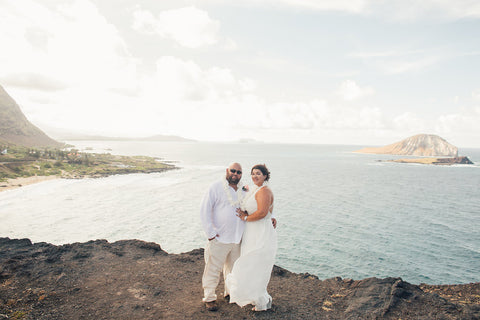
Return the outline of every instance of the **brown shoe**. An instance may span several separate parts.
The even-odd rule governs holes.
[[[206,302],[205,304],[208,311],[217,311],[218,309],[218,307],[216,301],[209,301],[211,302]]]

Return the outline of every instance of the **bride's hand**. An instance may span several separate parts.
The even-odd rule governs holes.
[[[241,218],[243,220],[246,215],[247,217],[248,213],[245,211],[243,211],[239,208],[236,209],[237,215],[237,216]]]

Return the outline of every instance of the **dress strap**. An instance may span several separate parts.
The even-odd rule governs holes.
[[[261,189],[266,186],[264,185],[262,185],[262,186],[255,190],[254,194],[255,194]]]

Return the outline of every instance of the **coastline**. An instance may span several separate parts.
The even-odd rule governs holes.
[[[74,167],[67,170],[65,168],[56,172],[58,174],[42,175],[32,175],[25,177],[19,177],[9,178],[5,181],[0,181],[0,192],[17,188],[28,185],[56,179],[72,179],[95,178],[107,177],[114,175],[122,175],[136,173],[156,173],[179,168],[174,165],[160,161],[155,158],[144,156],[108,156],[109,158],[98,164],[85,168],[78,168]],[[105,155],[99,155],[105,158]],[[3,164],[0,161],[0,166]]]
[[[174,164],[167,163],[156,157],[142,156],[127,156],[106,154],[90,153],[82,153],[75,150],[70,151],[60,150],[35,150],[35,152],[22,147],[11,147],[8,154],[0,156],[0,178],[7,181],[0,181],[0,191],[15,189],[22,186],[58,178],[75,179],[105,177],[120,174],[161,172],[173,169],[178,169]]]
[[[29,239],[0,238],[0,318],[29,319],[142,319],[256,319],[260,318],[293,319],[478,319],[480,315],[480,282],[468,284],[448,285],[414,285],[397,278],[369,278],[360,280],[344,279],[338,277],[322,280],[308,273],[294,273],[274,265],[268,290],[273,298],[273,306],[271,310],[255,313],[249,307],[241,308],[222,299],[218,299],[220,310],[212,313],[206,310],[202,300],[201,279],[204,265],[203,248],[180,254],[168,254],[156,243],[133,240],[124,240],[111,243],[105,240],[98,240],[57,246],[42,242],[33,244]],[[216,293],[220,298],[223,291],[222,279]]]

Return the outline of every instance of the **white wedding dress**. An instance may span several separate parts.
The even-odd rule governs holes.
[[[267,214],[263,219],[251,222],[247,222],[242,239],[241,248],[241,255],[236,261],[231,272],[227,277],[226,281],[230,296],[230,303],[236,303],[242,307],[248,304],[254,305],[257,311],[266,310],[271,307],[272,299],[267,290],[267,286],[270,280],[271,273],[275,260],[277,248],[277,237],[271,221],[272,206]],[[255,199],[255,194],[262,188],[259,188],[251,194],[244,205],[247,212],[252,213],[257,210],[257,203]]]

